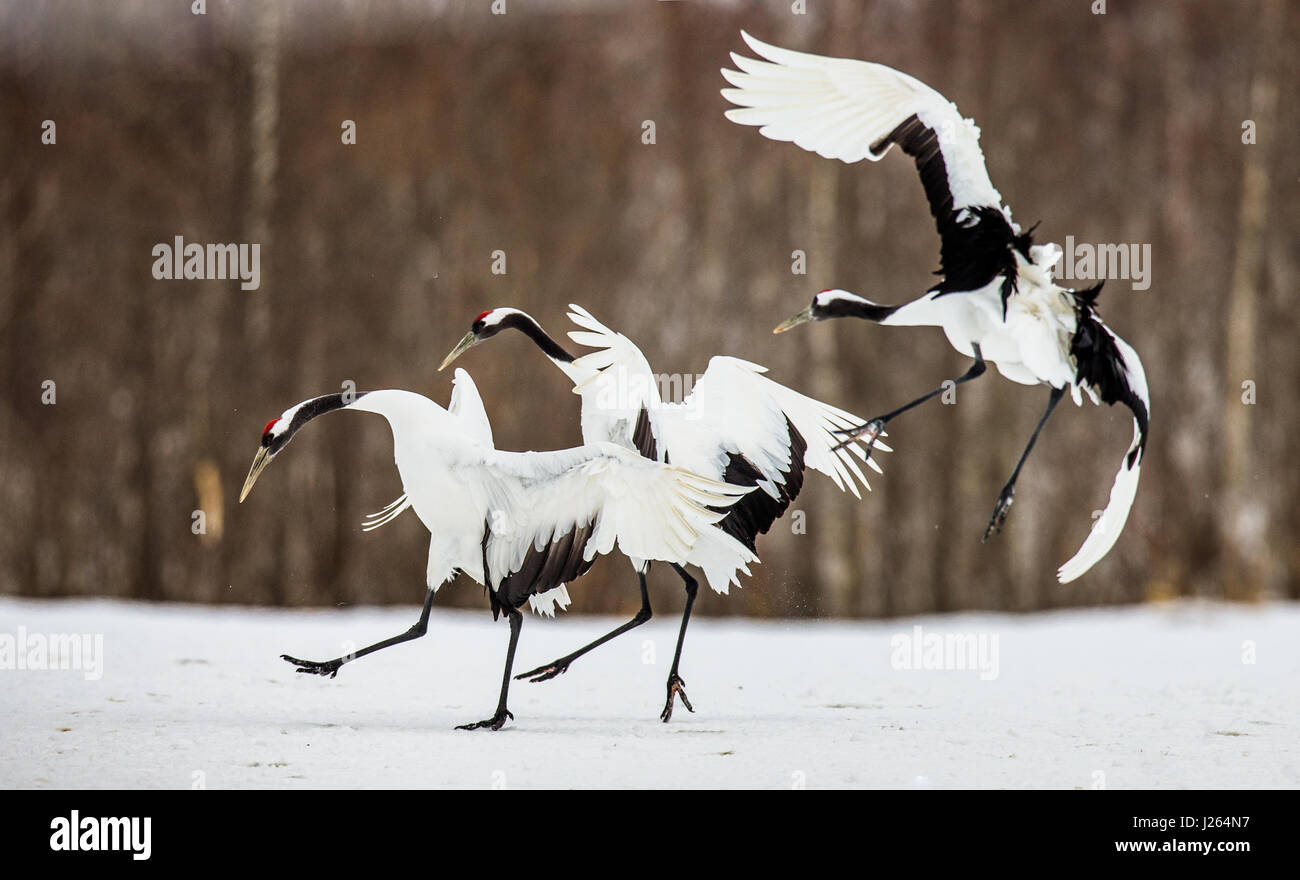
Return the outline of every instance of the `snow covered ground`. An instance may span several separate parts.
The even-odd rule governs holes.
[[[102,633],[102,668],[56,670],[0,668],[0,787],[310,788],[347,787],[935,787],[1133,788],[1300,787],[1300,606],[1181,604],[1019,616],[963,615],[861,623],[693,621],[682,670],[697,714],[680,709],[669,725],[658,722],[677,616],[667,613],[576,663],[567,675],[543,684],[514,683],[510,705],[517,718],[502,731],[456,732],[453,725],[488,717],[495,705],[508,629],[484,613],[434,611],[429,636],[351,663],[333,680],[296,675],[278,654],[323,659],[405,630],[419,614],[415,608],[292,611],[144,605],[98,601],[40,602],[0,598],[0,666],[15,666],[14,646],[32,648],[34,634]],[[525,620],[516,670],[526,670],[576,647],[617,621],[573,616],[552,620]],[[907,669],[908,662],[934,660],[932,638],[970,634],[981,669]]]

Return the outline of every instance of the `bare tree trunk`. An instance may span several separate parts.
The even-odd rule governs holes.
[[[1261,598],[1269,576],[1272,555],[1267,551],[1266,528],[1268,516],[1260,486],[1252,484],[1252,476],[1259,473],[1254,420],[1257,411],[1252,404],[1261,378],[1257,361],[1258,326],[1257,319],[1270,188],[1268,175],[1270,152],[1281,133],[1277,131],[1276,35],[1283,19],[1281,0],[1261,0],[1256,32],[1256,66],[1250,82],[1250,119],[1256,127],[1257,143],[1242,145],[1243,167],[1235,251],[1226,326],[1225,378],[1227,387],[1223,417],[1222,468],[1223,503],[1219,520],[1223,550],[1221,557],[1223,587],[1227,598]]]
[[[853,517],[842,508],[843,501],[824,491],[818,491],[810,503],[809,536],[813,537],[814,561],[819,610],[824,615],[842,616],[851,612],[857,591],[851,560],[856,541],[851,528]],[[824,160],[813,165],[808,191],[807,227],[810,245],[808,253],[820,263],[815,270],[819,277],[836,278],[837,262],[837,243],[845,236],[839,209],[839,184],[842,163]],[[843,383],[842,366],[837,336],[839,332],[860,329],[838,326],[826,341],[809,347],[809,392],[818,399],[835,400]],[[851,31],[851,8],[841,5],[833,8],[829,29],[834,52]]]
[[[271,261],[271,213],[274,207],[276,178],[279,159],[279,108],[281,49],[280,22],[281,11],[279,4],[267,3],[257,5],[252,64],[252,113],[250,126],[252,147],[252,182],[248,223],[249,242],[260,244],[263,257],[261,287],[255,294],[248,313],[248,331],[255,345],[266,341],[270,326],[270,307],[266,300],[268,269]]]

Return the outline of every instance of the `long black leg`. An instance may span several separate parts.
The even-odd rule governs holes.
[[[517,675],[515,679],[528,679],[533,682],[539,682],[551,679],[565,672],[573,661],[599,646],[636,627],[651,619],[652,611],[644,571],[638,571],[637,575],[641,594],[642,605],[631,620],[589,644],[561,658],[530,671]]]
[[[1064,387],[1058,388],[1053,387],[1046,410],[1022,453],[1008,482],[1002,491],[995,506],[995,510],[984,535],[982,541],[986,542],[992,537],[999,533],[1012,505],[1015,484],[1022,468],[1039,435],[1064,393]]]
[[[334,678],[342,665],[379,650],[424,636],[427,631],[427,626],[435,591],[428,590],[419,621],[404,633],[378,642],[353,653],[326,661],[316,661],[302,660],[283,653],[281,658],[295,665],[297,672],[326,676]]]
[[[513,720],[514,716],[507,710],[507,699],[514,659],[522,624],[522,614],[517,608],[508,610],[510,630],[510,638],[502,684],[497,708],[495,713],[490,719],[458,726],[457,729],[468,730],[487,728],[498,730],[504,725],[507,719]]]
[[[671,719],[675,697],[680,696],[683,704],[691,713],[695,712],[685,692],[685,682],[679,676],[679,666],[684,639],[698,588],[698,582],[679,565],[673,564],[673,568],[683,580],[686,592],[686,600],[673,661],[667,683],[667,700],[660,719],[666,723]]]
[[[938,388],[890,412],[872,419],[862,425],[853,428],[837,430],[833,433],[845,435],[845,439],[834,447],[833,452],[852,443],[864,434],[869,435],[867,444],[868,454],[887,423],[899,415],[916,407],[947,390],[947,382]],[[981,376],[986,370],[986,364],[979,345],[975,344],[973,348],[975,362],[964,375],[953,381],[953,386],[965,383]]]

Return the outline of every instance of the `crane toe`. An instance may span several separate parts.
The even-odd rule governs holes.
[[[514,720],[513,714],[507,710],[500,710],[491,718],[480,721],[457,726],[456,729],[465,730],[490,729],[494,731],[499,730],[503,727],[507,720]]]
[[[281,654],[281,658],[297,667],[295,671],[299,673],[313,674],[335,678],[342,664],[342,658],[338,658],[328,661],[311,661],[298,659],[286,654]]]
[[[885,424],[882,419],[876,418],[854,428],[844,429],[836,429],[832,433],[845,437],[841,442],[832,448],[833,452],[838,451],[865,437],[865,441],[869,452],[875,442],[883,433]]]
[[[533,683],[543,682],[554,678],[568,671],[569,662],[564,660],[558,660],[552,663],[542,666],[528,672],[518,674],[513,677],[517,680],[522,680],[526,679]]]
[[[1014,489],[1008,488],[1000,495],[982,541],[986,542],[1000,533],[1013,503]]]
[[[685,682],[678,675],[674,674],[669,677],[667,684],[667,700],[660,717],[662,722],[667,723],[672,717],[675,700],[679,695],[682,703],[688,711],[694,713],[694,709],[689,700],[685,691]]]

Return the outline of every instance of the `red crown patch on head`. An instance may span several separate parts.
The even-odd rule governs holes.
[[[281,418],[277,417],[269,421],[264,428],[263,433],[264,435],[270,431],[271,429]]]
[[[475,324],[481,321],[493,311],[491,310],[487,310],[478,315],[475,320]]]

